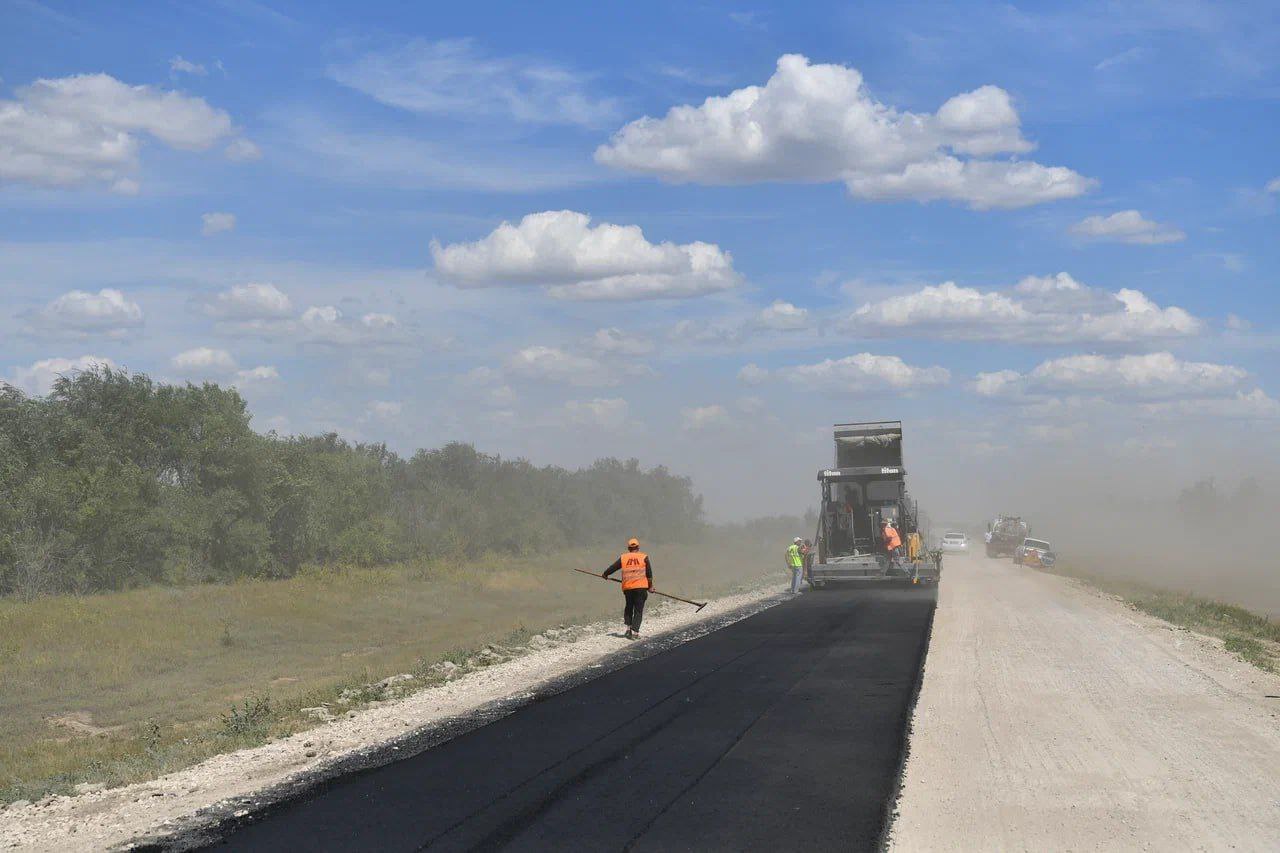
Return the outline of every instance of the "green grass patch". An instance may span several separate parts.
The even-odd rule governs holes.
[[[446,661],[468,670],[494,661],[485,646],[517,647],[547,629],[621,615],[618,586],[570,572],[571,567],[602,569],[617,556],[612,544],[539,556],[480,555],[469,559],[423,561],[375,568],[340,567],[312,568],[291,578],[184,587],[158,587],[83,596],[50,596],[32,600],[0,599],[0,802],[71,792],[80,783],[118,785],[156,777],[220,753],[259,744],[315,726],[318,707],[338,716],[368,703],[443,680],[438,664]],[[720,596],[754,586],[771,573],[781,582],[780,548],[735,538],[693,546],[649,545],[659,586],[695,598]],[[390,690],[375,686],[382,678],[403,673],[414,676]]]

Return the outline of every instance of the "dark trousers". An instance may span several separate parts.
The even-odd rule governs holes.
[[[624,621],[627,627],[638,632],[641,626],[644,607],[647,599],[648,589],[636,589],[624,590],[625,603],[624,612]]]

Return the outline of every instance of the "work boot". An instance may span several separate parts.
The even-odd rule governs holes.
[[[625,638],[630,640],[635,638],[635,635],[632,629],[628,627],[625,634]]]

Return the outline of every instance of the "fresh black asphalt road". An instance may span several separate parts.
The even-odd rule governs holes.
[[[771,850],[869,850],[878,846],[896,789],[910,707],[926,650],[935,594],[932,589],[877,588],[815,591],[522,708],[508,716],[403,760],[344,776],[229,832],[218,846],[238,850]]]

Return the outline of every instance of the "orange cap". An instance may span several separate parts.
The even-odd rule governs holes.
[[[629,550],[635,550],[639,548],[639,544],[638,539],[632,538],[628,540],[627,546]]]

